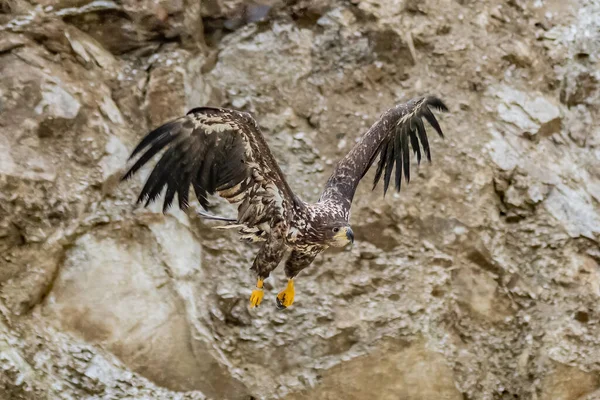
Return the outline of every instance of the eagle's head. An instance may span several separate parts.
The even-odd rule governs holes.
[[[348,223],[344,221],[344,222],[333,223],[326,226],[323,233],[325,238],[325,242],[330,246],[335,247],[343,247],[354,242],[354,235],[352,230]]]

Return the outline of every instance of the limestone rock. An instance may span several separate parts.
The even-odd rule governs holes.
[[[560,95],[561,101],[568,106],[572,106],[584,103],[592,94],[598,90],[598,77],[591,73],[584,70],[577,72],[574,71],[566,75]]]
[[[149,125],[154,128],[187,112],[186,106],[185,89],[185,72],[182,67],[178,66],[176,60],[182,56],[178,54],[172,55],[168,54],[167,57],[171,56],[174,58],[167,58],[161,62],[159,60],[150,73],[146,91],[147,112],[149,117]]]
[[[197,340],[199,334],[189,318],[198,318],[197,314],[187,314],[178,287],[184,283],[170,283],[170,276],[177,280],[202,273],[201,250],[184,228],[175,223],[168,240],[156,240],[148,229],[140,226],[123,226],[117,231],[102,229],[96,230],[79,238],[65,257],[65,262],[53,285],[53,291],[43,305],[43,315],[52,320],[58,329],[78,334],[90,343],[101,344],[122,359],[130,368],[160,385],[178,391],[200,390],[210,396],[223,396],[227,398],[242,398],[245,390],[239,382],[228,375],[226,365],[213,354],[212,344]],[[178,242],[177,252],[168,248]],[[185,254],[185,259],[177,260],[176,255]],[[125,237],[135,241],[124,242]],[[144,249],[154,249],[148,254]]]
[[[506,54],[503,57],[503,58],[516,65],[520,67],[530,67],[536,63],[534,54],[532,54],[532,50],[525,42],[512,40],[510,42],[502,46]]]
[[[510,308],[510,302],[506,297],[502,295],[497,283],[492,276],[484,271],[466,267],[463,267],[455,272],[453,283],[453,287],[456,291],[457,301],[470,312],[481,318],[485,318],[497,322],[501,322],[513,314]]]
[[[417,342],[407,345],[403,343],[392,342],[382,344],[380,348],[369,355],[355,358],[333,368],[322,374],[318,385],[314,390],[286,396],[285,400],[316,399],[330,400],[337,399],[361,399],[370,398],[376,393],[378,398],[386,400],[399,399],[418,400],[460,400],[462,396],[453,383],[452,373],[440,355],[428,349],[423,342]]]
[[[504,85],[490,89],[491,93],[497,97],[502,102],[498,104],[497,109],[500,118],[507,123],[513,125],[518,131],[516,132],[532,138],[543,136],[548,136],[560,130],[561,126],[561,116],[559,108],[551,101],[541,96],[534,96],[514,89]]]
[[[543,386],[544,388],[542,392],[541,399],[546,400],[576,400],[584,398],[600,387],[600,378],[597,374],[587,373],[574,367],[561,364],[554,364],[553,372],[547,376]]]
[[[14,251],[4,253],[4,258],[1,262],[3,275],[0,280],[3,284],[2,289],[2,297],[7,308],[15,315],[24,315],[41,302],[51,288],[63,256],[62,249],[56,248],[44,248],[38,245],[33,245]]]

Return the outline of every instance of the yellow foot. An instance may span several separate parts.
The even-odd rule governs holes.
[[[250,306],[251,308],[258,307],[260,304],[264,296],[264,292],[263,289],[255,289],[254,291],[253,289],[250,299]]]
[[[253,290],[250,299],[250,307],[253,308],[259,306],[264,296],[263,285],[263,281],[262,279],[258,279],[257,284],[257,289]]]
[[[294,298],[295,291],[294,290],[294,284],[293,279],[289,279],[286,289],[279,293],[276,300],[278,310],[279,309],[284,309],[292,305]]]

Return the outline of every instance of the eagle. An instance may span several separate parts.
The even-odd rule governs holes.
[[[407,184],[410,180],[411,147],[419,165],[423,154],[431,163],[431,155],[424,120],[443,138],[443,132],[432,110],[447,112],[449,108],[436,96],[424,96],[399,104],[385,112],[380,117],[335,166],[318,201],[314,203],[305,202],[292,191],[271,151],[255,119],[249,113],[226,108],[206,107],[194,108],[184,116],[170,121],[147,134],[134,149],[129,159],[132,164],[121,180],[129,179],[144,165],[160,152],[164,150],[145,182],[137,201],[147,206],[158,198],[166,186],[162,212],[169,210],[177,194],[178,207],[185,211],[189,206],[190,186],[204,211],[208,211],[208,196],[216,193],[230,203],[238,205],[236,218],[223,218],[199,211],[200,216],[227,222],[221,228],[236,228],[243,239],[262,244],[250,268],[256,274],[257,284],[250,297],[250,308],[259,306],[264,296],[263,283],[289,252],[283,271],[288,279],[287,287],[276,296],[277,308],[284,309],[292,305],[295,293],[294,280],[299,273],[311,265],[317,255],[330,247],[343,247],[354,242],[354,234],[349,222],[351,206],[358,184],[378,158],[372,191],[383,176],[384,197],[393,178],[395,191],[400,192],[403,177]]]

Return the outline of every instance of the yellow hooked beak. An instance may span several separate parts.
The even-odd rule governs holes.
[[[354,242],[354,235],[352,229],[349,227],[342,227],[339,232],[334,235],[335,245],[337,247],[341,247],[345,246]]]

